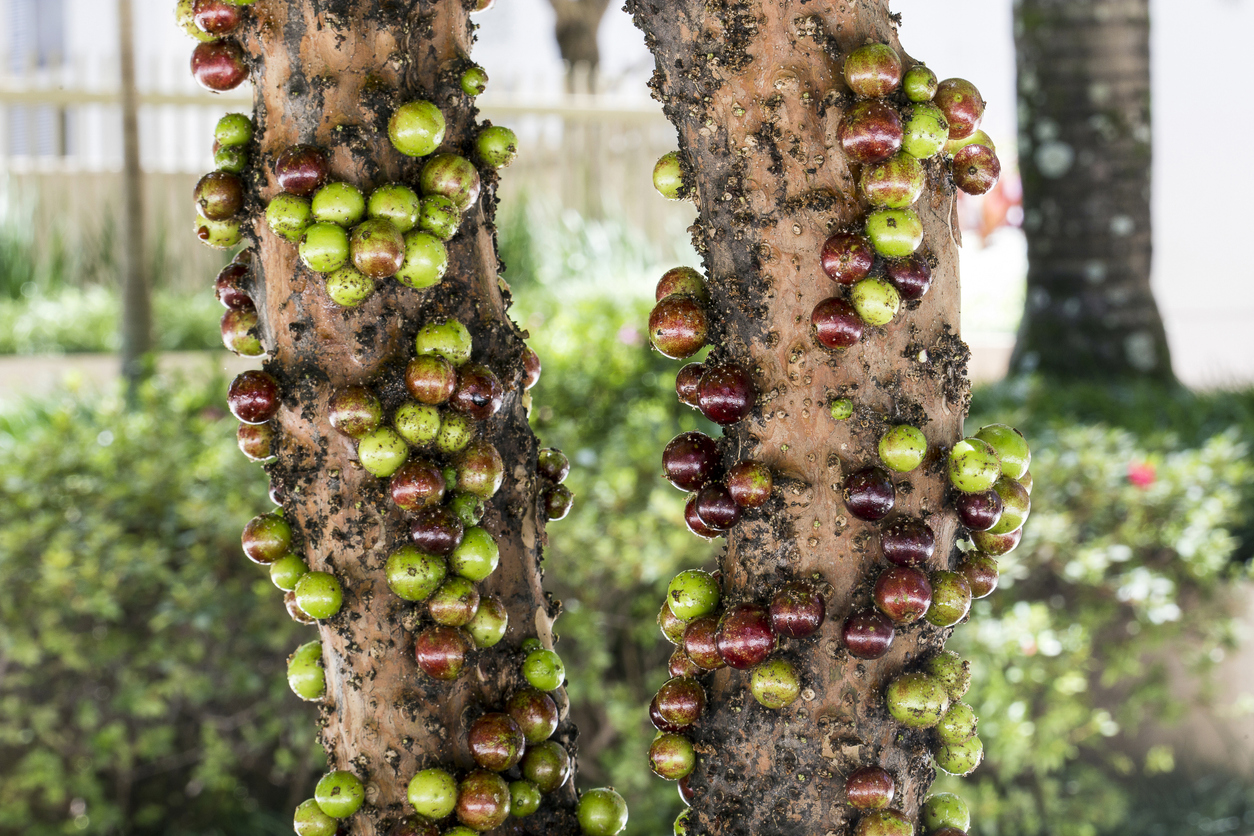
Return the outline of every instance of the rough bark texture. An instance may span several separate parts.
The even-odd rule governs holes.
[[[838,357],[818,347],[810,335],[810,314],[816,303],[837,291],[819,267],[820,246],[833,230],[857,227],[865,210],[855,193],[854,174],[835,141],[838,121],[853,100],[840,74],[845,53],[870,41],[888,43],[902,54],[886,1],[811,3],[795,0],[743,0],[736,2],[630,0],[629,6],[658,62],[652,86],[679,133],[679,147],[700,216],[692,231],[711,285],[713,360],[734,360],[752,372],[759,401],[751,417],[725,430],[727,461],[751,458],[767,462],[784,483],[762,515],[752,515],[732,530],[722,561],[724,599],[764,602],[782,580],[816,577],[824,580],[829,618],[818,636],[783,644],[803,675],[802,699],[780,711],[765,710],[748,693],[747,674],[725,668],[710,679],[707,711],[693,736],[701,760],[690,781],[696,789],[693,834],[819,834],[848,832],[857,815],[844,799],[844,777],[856,767],[879,764],[897,774],[897,806],[913,819],[933,777],[926,732],[907,730],[887,716],[882,692],[889,680],[940,648],[948,632],[923,623],[899,630],[889,655],[872,663],[854,659],[839,645],[839,625],[852,610],[867,606],[879,567],[877,527],[848,516],[840,494],[844,475],[876,461],[876,443],[886,423],[910,423],[923,429],[934,452],[920,469],[897,479],[897,511],[924,517],[937,533],[935,568],[949,568],[958,522],[945,503],[944,450],[960,438],[969,392],[965,369],[969,352],[958,336],[959,298],[954,190],[938,158],[928,162],[929,186],[918,206],[935,266],[932,289],[884,328],[869,328],[861,343]],[[857,407],[853,419],[834,423],[826,406],[832,397],[850,397]]]
[[[358,836],[385,834],[398,817],[412,811],[405,802],[405,787],[416,770],[437,766],[467,771],[474,766],[465,744],[466,724],[522,686],[520,642],[535,635],[549,648],[556,609],[541,590],[540,551],[545,535],[537,511],[536,440],[527,423],[523,391],[523,335],[507,317],[508,287],[498,276],[494,226],[496,174],[483,168],[483,194],[448,245],[450,267],[441,285],[421,292],[387,279],[359,309],[341,309],[327,298],[319,277],[300,264],[295,246],[271,234],[258,210],[253,226],[263,281],[253,288],[270,356],[265,368],[280,381],[285,401],[275,421],[281,437],[270,477],[287,492],[284,505],[311,569],[333,572],[345,587],[341,613],[319,625],[328,684],[320,721],[330,769],[350,769],[367,782],[367,804],[347,822]],[[482,430],[506,461],[506,476],[482,523],[500,542],[500,567],[478,588],[503,600],[509,611],[509,633],[494,649],[473,652],[463,675],[453,683],[436,682],[420,673],[413,659],[413,632],[422,610],[391,593],[384,576],[385,557],[408,539],[408,524],[387,494],[387,482],[365,472],[355,460],[355,444],[329,426],[325,406],[335,388],[370,383],[380,394],[387,416],[406,397],[402,376],[419,326],[448,316],[464,322],[474,335],[474,360],[492,367],[507,388],[503,409]],[[471,157],[476,111],[458,86],[473,37],[467,7],[456,0],[296,0],[253,5],[254,20],[242,40],[252,58],[258,143],[251,171],[255,196],[266,202],[280,192],[273,179],[273,159],[292,143],[314,143],[330,151],[332,178],[353,183],[364,191],[389,182],[416,183],[421,161],[400,156],[387,139],[387,121],[397,104],[423,97],[440,105],[449,125],[442,149]],[[511,819],[501,833],[575,833],[573,780],[527,819]],[[573,749],[574,727],[566,720],[554,738]],[[555,694],[566,717],[564,693]]]
[[[1097,378],[1144,376],[1173,379],[1164,327],[1150,289],[1151,236],[1150,199],[1151,146],[1148,0],[1020,0],[1015,6],[1019,107],[1019,151],[1029,252],[1028,290],[1025,312],[1011,364],[1014,371]]]

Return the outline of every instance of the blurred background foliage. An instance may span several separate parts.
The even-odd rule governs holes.
[[[136,410],[89,388],[7,405],[0,416],[0,727],[0,833],[254,834],[290,832],[290,812],[324,764],[313,741],[316,712],[287,692],[284,657],[309,635],[286,617],[278,590],[239,551],[239,530],[267,507],[265,477],[234,449],[234,421],[222,409],[226,380],[153,379]],[[940,783],[970,799],[979,836],[1216,834],[1254,829],[1254,791],[1237,776],[1189,772],[1170,747],[1137,744],[1148,721],[1172,721],[1186,710],[1169,673],[1196,683],[1205,697],[1208,672],[1237,642],[1234,619],[1254,544],[1254,392],[1193,393],[1156,387],[1064,386],[1020,378],[976,391],[969,427],[999,419],[1022,427],[1034,444],[1035,512],[1019,549],[1003,560],[1004,583],[955,634],[954,646],[974,663],[975,683],[968,698],[982,718],[989,761],[970,779]],[[653,622],[667,581],[680,568],[712,564],[718,547],[695,539],[681,525],[683,495],[660,479],[659,451],[675,433],[709,425],[672,395],[677,364],[652,352],[643,333],[655,277],[673,261],[628,228],[519,201],[501,219],[501,244],[516,302],[513,312],[545,364],[532,419],[543,442],[568,452],[577,502],[570,518],[550,526],[545,582],[566,608],[558,626],[580,738],[580,785],[613,784],[630,800],[632,835],[668,833],[681,805],[673,786],[649,775],[644,754],[652,734],[643,707],[662,680],[669,649]],[[59,280],[57,268],[32,263],[0,233],[2,351],[106,350],[116,322],[116,298],[100,285]],[[171,288],[160,318],[168,347],[215,346],[218,316],[207,282],[194,296]],[[43,305],[50,326],[24,344],[12,333]],[[682,253],[682,229],[665,250]]]

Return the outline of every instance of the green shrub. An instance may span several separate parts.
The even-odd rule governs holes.
[[[313,718],[286,689],[285,657],[309,632],[291,622],[266,574],[243,557],[238,538],[244,521],[267,508],[264,477],[234,449],[233,423],[221,408],[225,382],[193,386],[156,381],[146,387],[134,412],[114,398],[67,396],[42,404],[28,404],[0,417],[0,717],[0,829],[34,835],[71,833],[236,834],[281,832],[275,822],[290,816],[293,786],[303,792],[322,761],[313,743]]]

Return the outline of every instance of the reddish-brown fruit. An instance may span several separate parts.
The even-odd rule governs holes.
[[[504,390],[497,376],[487,367],[479,364],[466,364],[457,370],[457,384],[449,400],[451,406],[474,420],[483,421],[489,419],[499,411],[503,398]]]
[[[726,480],[727,489],[735,503],[744,508],[759,508],[769,500],[773,486],[773,476],[769,468],[765,464],[754,461],[742,461],[733,466],[728,472]]]
[[[369,218],[353,228],[350,240],[350,250],[353,266],[363,275],[376,279],[383,279],[395,276],[405,262],[406,250],[404,236],[390,220],[383,218]]]
[[[665,478],[677,488],[687,491],[697,490],[715,477],[721,459],[715,441],[702,433],[692,431],[678,435],[669,442],[663,453],[663,465]]]
[[[528,745],[534,745],[549,739],[555,731],[560,721],[560,715],[556,703],[548,694],[533,688],[525,688],[514,693],[506,703],[505,710],[511,716],[521,729]]]
[[[421,404],[438,405],[445,403],[453,394],[458,382],[458,374],[450,362],[437,355],[431,354],[416,357],[410,360],[406,367],[405,378],[405,386],[410,395]]]
[[[708,367],[701,379],[698,389],[698,408],[710,420],[721,425],[730,425],[749,415],[756,400],[756,391],[748,374],[736,363],[728,363],[721,365]]]
[[[695,677],[706,672],[692,661],[681,647],[677,647],[672,653],[668,660],[667,670],[671,677]]]
[[[529,390],[535,386],[539,381],[541,376],[542,366],[541,361],[537,353],[528,346],[525,350],[523,358],[524,370],[524,390]]]
[[[425,628],[417,637],[415,644],[415,658],[420,669],[430,677],[443,681],[450,681],[457,678],[464,667],[466,655],[473,646],[473,642],[463,630],[441,625]]]
[[[894,285],[903,301],[919,300],[925,295],[930,287],[931,277],[931,269],[925,257],[918,252],[904,259],[888,261],[886,265],[886,277]]]
[[[439,504],[442,500],[447,486],[441,469],[431,462],[421,459],[410,459],[393,474],[390,483],[390,492],[394,503],[403,510],[414,511]]]
[[[1006,534],[992,535],[985,531],[972,532],[972,541],[980,551],[995,557],[1004,555],[1016,548],[1021,539],[1023,530],[1020,528]]]
[[[708,483],[697,492],[694,504],[697,516],[707,527],[716,531],[725,531],[733,527],[739,520],[741,513],[740,507],[734,500],[726,487],[717,483]]]
[[[565,485],[552,485],[544,491],[541,499],[545,517],[548,521],[560,521],[568,515],[573,506],[574,495]]]
[[[655,695],[649,704],[648,711],[650,721],[657,730],[668,733],[676,733],[681,731],[687,726],[684,724],[680,724],[667,719],[661,712],[659,701],[659,696]]]
[[[537,462],[537,474],[543,478],[556,483],[562,483],[570,473],[570,464],[569,460],[562,451],[555,448],[544,448],[538,451]]]
[[[706,671],[716,670],[725,666],[726,662],[719,653],[716,642],[716,634],[718,630],[718,618],[713,615],[699,616],[689,623],[683,634],[683,649],[694,664]]]
[[[428,553],[446,556],[450,554],[461,544],[464,534],[464,524],[454,511],[444,504],[421,508],[415,513],[410,525],[411,540],[417,548]]]
[[[903,127],[900,117],[894,108],[878,100],[866,100],[853,105],[843,117],[838,128],[838,138],[845,155],[855,162],[863,164],[875,163],[887,159],[900,150],[903,139]]]
[[[999,581],[999,570],[996,558],[977,552],[969,554],[958,566],[957,570],[967,581],[971,589],[973,599],[980,599],[988,596],[996,589]]]
[[[347,386],[334,392],[329,399],[327,408],[328,420],[332,427],[342,434],[351,438],[358,439],[377,429],[382,419],[382,407],[378,399],[370,389],[362,386]]]
[[[960,149],[953,157],[951,170],[955,185],[965,193],[973,195],[982,195],[991,190],[1000,177],[1001,169],[1000,161],[993,150],[985,146],[972,144]]]
[[[658,282],[655,292],[655,301],[659,302],[669,296],[677,294],[684,294],[695,297],[703,303],[709,301],[709,295],[704,279],[700,273],[693,268],[680,266],[666,271]]]
[[[198,84],[211,91],[224,92],[236,88],[248,78],[248,68],[242,48],[233,40],[218,40],[196,44],[191,60],[191,72]]]
[[[467,745],[473,759],[481,768],[496,772],[500,772],[512,767],[521,761],[526,743],[523,731],[517,722],[507,713],[491,712],[480,717],[471,724],[467,732]]]
[[[459,821],[468,828],[481,832],[491,830],[503,824],[509,816],[511,798],[507,782],[494,772],[482,771],[474,771],[459,783],[455,812]]]
[[[986,491],[971,493],[959,493],[955,500],[955,504],[960,521],[971,531],[987,531],[997,523],[1003,513],[1003,503],[999,494],[993,488]]]
[[[228,406],[232,414],[240,421],[250,424],[259,424],[267,422],[277,414],[281,402],[277,380],[265,372],[258,370],[248,370],[237,376],[231,384],[228,391]]]
[[[254,302],[244,286],[249,274],[249,269],[246,265],[232,262],[220,271],[215,280],[215,296],[226,308],[234,310],[252,310],[256,308]]]
[[[918,518],[902,516],[887,524],[881,531],[881,546],[884,558],[897,566],[921,566],[931,559],[935,548],[935,537],[931,527]]]
[[[676,392],[679,399],[682,403],[694,408],[698,408],[698,389],[700,380],[706,369],[704,363],[688,363],[677,373],[676,382]]]
[[[851,655],[856,658],[870,660],[881,658],[890,648],[895,635],[895,631],[892,621],[882,613],[871,608],[852,613],[842,626],[841,640]]]
[[[237,444],[246,457],[253,461],[262,461],[271,457],[274,453],[273,447],[274,435],[273,427],[269,423],[254,425],[240,423],[237,432]]]
[[[682,359],[693,355],[705,345],[708,332],[708,317],[702,304],[697,298],[684,294],[674,294],[657,303],[649,317],[649,335],[651,343],[663,355],[672,359]]]
[[[871,766],[857,769],[846,778],[846,794],[850,805],[858,809],[865,810],[885,809],[891,806],[895,793],[895,782],[891,773],[881,767]]]
[[[829,278],[844,285],[851,285],[868,276],[874,264],[874,250],[870,241],[862,235],[848,232],[839,232],[830,236],[823,245],[820,256],[822,269]]]
[[[234,217],[243,208],[245,195],[243,181],[235,174],[225,171],[213,171],[203,176],[197,183],[194,189],[194,200],[197,211],[204,218],[221,221]]]
[[[795,638],[802,638],[813,634],[821,627],[825,619],[826,607],[823,597],[813,585],[806,581],[792,581],[782,586],[774,595],[769,607],[771,628],[777,635]]]
[[[890,513],[895,503],[895,488],[887,471],[878,467],[869,467],[851,473],[845,480],[843,488],[843,496],[845,503],[851,514],[859,519],[870,521],[879,521]]]
[[[978,128],[984,112],[985,104],[977,88],[970,82],[960,78],[949,78],[939,83],[933,102],[942,112],[949,124],[949,140],[967,138]]]
[[[275,162],[275,174],[278,185],[281,191],[303,196],[311,195],[326,182],[329,175],[329,165],[325,152],[319,147],[308,145],[293,145],[281,152]]]
[[[777,640],[771,628],[771,617],[766,607],[755,604],[742,603],[729,608],[719,621],[715,639],[717,652],[728,665],[737,669],[745,670],[765,661],[776,646]]]
[[[697,512],[696,500],[697,496],[694,492],[688,499],[685,506],[684,515],[685,524],[692,533],[704,539],[711,540],[720,536],[722,532],[711,528],[703,522]]]
[[[666,722],[683,728],[691,725],[699,719],[705,707],[706,699],[704,688],[693,678],[682,677],[670,679],[662,685],[654,698],[660,715]]]
[[[877,608],[886,615],[896,624],[911,624],[924,616],[931,605],[932,591],[927,575],[917,569],[906,567],[894,567],[881,573],[875,585],[873,596]]]
[[[863,321],[854,308],[846,300],[836,297],[821,300],[812,311],[811,326],[814,337],[822,346],[835,351],[842,351],[857,344],[862,336],[864,328]]]
[[[195,0],[192,7],[193,11],[193,21],[198,28],[209,34],[220,36],[229,34],[238,27],[242,19],[243,9],[239,6],[224,0]]]

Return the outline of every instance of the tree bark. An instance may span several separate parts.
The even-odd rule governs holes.
[[[1148,377],[1166,381],[1174,379],[1164,327],[1150,288],[1151,238],[1150,195],[1151,145],[1148,0],[1020,0],[1015,6],[1019,116],[1019,159],[1024,187],[1024,227],[1028,241],[1029,267],[1026,306],[1012,360],[1012,371],[1086,378]]]
[[[341,309],[327,299],[319,277],[300,264],[295,246],[271,233],[258,210],[280,191],[273,177],[274,158],[289,145],[311,142],[328,150],[333,179],[352,183],[364,191],[393,181],[415,184],[423,161],[402,157],[388,141],[387,123],[395,106],[419,98],[437,103],[449,125],[442,148],[473,159],[476,109],[458,85],[473,38],[467,6],[458,0],[296,0],[256,4],[241,40],[253,63],[257,144],[251,174],[256,204],[252,224],[262,280],[253,289],[270,358],[265,369],[280,381],[284,402],[275,420],[280,439],[270,478],[285,491],[284,506],[311,569],[332,572],[344,587],[344,608],[319,626],[328,689],[319,720],[330,769],[350,769],[367,783],[367,803],[348,823],[357,836],[384,834],[409,809],[405,787],[416,770],[438,766],[464,773],[474,766],[465,742],[466,724],[485,710],[498,710],[512,691],[522,686],[520,643],[535,635],[549,648],[558,607],[541,590],[540,558],[545,532],[537,509],[536,440],[528,425],[523,390],[523,333],[506,317],[510,291],[499,275],[493,226],[497,174],[484,167],[482,198],[465,213],[460,230],[448,243],[449,271],[439,286],[420,292],[386,279],[359,308]],[[329,426],[326,411],[331,392],[350,384],[371,385],[380,394],[387,416],[405,396],[403,376],[419,326],[446,317],[461,320],[474,336],[474,360],[491,366],[506,388],[503,408],[482,430],[506,462],[504,485],[489,504],[482,525],[499,540],[500,566],[479,588],[502,599],[510,613],[507,637],[492,649],[473,651],[463,675],[451,684],[428,679],[416,667],[412,632],[425,609],[400,600],[385,583],[384,564],[389,552],[408,541],[408,522],[388,496],[387,481],[370,476],[356,461],[355,444]],[[575,833],[573,778],[531,817],[511,820],[496,833]],[[564,721],[554,738],[573,752],[575,734],[562,691],[557,694]]]
[[[781,485],[771,503],[733,528],[720,561],[725,602],[766,601],[784,580],[818,578],[826,591],[828,619],[817,637],[784,643],[783,652],[802,671],[802,699],[779,711],[764,710],[749,694],[746,673],[724,669],[709,679],[707,710],[693,735],[700,761],[690,780],[697,793],[690,832],[709,836],[848,833],[858,813],[845,802],[844,779],[855,768],[877,764],[896,774],[898,808],[913,819],[934,776],[924,732],[906,729],[888,716],[882,691],[890,680],[940,648],[949,632],[923,622],[899,630],[888,656],[869,662],[852,658],[839,642],[840,624],[850,612],[867,606],[880,562],[874,525],[848,515],[840,494],[845,474],[876,462],[876,444],[887,423],[910,423],[924,430],[933,453],[917,471],[897,478],[897,512],[924,517],[937,534],[935,568],[950,568],[958,527],[946,498],[945,451],[959,439],[970,392],[965,370],[969,352],[958,336],[959,298],[954,190],[941,160],[928,161],[929,185],[916,207],[925,224],[925,248],[935,265],[931,290],[884,328],[868,328],[862,342],[838,356],[821,349],[811,338],[809,316],[817,302],[838,292],[820,269],[819,251],[831,231],[858,228],[863,212],[852,169],[835,141],[838,121],[853,99],[841,75],[844,55],[867,42],[889,43],[904,58],[886,0],[813,4],[798,0],[733,0],[729,2],[629,0],[628,6],[657,60],[651,87],[679,132],[679,152],[700,214],[691,231],[710,285],[712,361],[735,361],[752,373],[759,402],[749,418],[725,428],[724,461],[750,458],[768,463]],[[834,422],[826,405],[835,397],[851,398],[857,409],[849,421]]]
[[[118,0],[119,52],[123,145],[123,207],[119,227],[119,267],[122,283],[123,318],[122,325],[122,373],[131,391],[145,373],[145,358],[153,349],[150,281],[144,241],[143,173],[141,165],[138,120],[138,93],[136,85],[132,4],[130,0]]]

